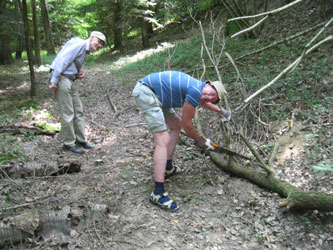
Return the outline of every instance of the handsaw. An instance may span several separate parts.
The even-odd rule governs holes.
[[[214,152],[222,154],[227,154],[227,155],[239,157],[247,160],[251,160],[250,158],[243,155],[239,154],[235,152],[219,146],[216,144],[211,143],[211,145],[215,148],[213,149],[208,149],[208,151]]]

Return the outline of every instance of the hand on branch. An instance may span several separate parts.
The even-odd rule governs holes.
[[[209,139],[203,138],[205,137],[200,137],[200,140],[195,142],[195,145],[200,148],[200,149],[205,151],[210,149],[213,150],[215,149],[212,144],[211,140]]]
[[[220,108],[219,115],[221,118],[222,122],[225,122],[230,120],[231,118],[231,111],[225,109],[221,107]]]

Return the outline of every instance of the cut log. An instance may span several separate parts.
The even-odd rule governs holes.
[[[72,173],[76,173],[81,171],[81,163],[76,160],[69,160],[71,161],[37,162],[29,162],[23,165],[16,165],[14,166],[9,164],[4,166],[0,166],[0,176],[6,178],[10,177],[11,178],[22,178],[38,176],[54,176],[68,173],[68,174]]]

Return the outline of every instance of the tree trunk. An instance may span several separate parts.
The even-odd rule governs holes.
[[[37,65],[41,65],[40,45],[40,41],[38,27],[38,23],[36,9],[36,4],[35,0],[31,0],[31,6],[33,14],[33,18],[34,36],[34,44],[36,61]]]
[[[113,9],[112,7],[113,15],[113,31],[114,45],[114,49],[122,51],[123,48],[122,43],[122,29],[121,25],[122,21],[121,12],[121,8],[120,4],[118,0],[117,0],[113,2]]]
[[[143,48],[151,48],[150,41],[149,41],[153,34],[153,30],[152,25],[149,21],[146,21],[143,17],[142,22],[141,28],[142,42]]]
[[[11,55],[10,41],[10,37],[8,34],[4,34],[2,33],[3,31],[4,30],[0,29],[0,65],[10,64],[13,63],[13,59]]]
[[[50,27],[48,14],[45,2],[45,0],[40,0],[41,6],[41,10],[43,22],[44,32],[45,33],[46,49],[48,54],[55,54],[55,50],[51,36],[51,29]]]
[[[26,49],[28,57],[28,62],[30,71],[31,89],[30,95],[32,97],[36,96],[36,87],[34,71],[33,64],[33,55],[30,42],[29,36],[30,36],[28,20],[27,11],[27,7],[26,0],[22,0],[22,13],[24,25],[25,41],[26,45]]]
[[[4,23],[0,23],[0,65],[10,64],[13,63],[13,59],[11,55],[10,41],[10,37],[7,31]],[[3,14],[6,8],[6,5],[7,1],[2,0],[0,3],[0,15],[4,15]]]
[[[24,38],[24,31],[22,26],[20,24],[20,29],[17,36],[16,48],[15,57],[17,59],[22,59],[22,55],[24,43],[23,36]],[[20,0],[16,0],[15,3],[15,11],[19,17],[20,15],[21,17],[21,5]]]

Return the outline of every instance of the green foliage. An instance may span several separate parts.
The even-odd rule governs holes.
[[[60,124],[43,123],[38,123],[37,126],[39,128],[43,130],[43,131],[50,132],[56,132],[60,131]]]
[[[24,137],[22,139],[23,142],[30,141],[39,141],[40,139],[39,135],[35,134],[35,132],[33,131],[27,131],[29,132],[24,132]]]
[[[333,172],[333,162],[329,161],[330,160],[326,160],[321,162],[316,165],[312,166],[313,172],[314,172],[324,171]]]
[[[300,218],[306,225],[311,226],[311,222],[309,218],[306,216],[300,216]]]
[[[2,137],[0,141],[0,163],[4,163],[9,162],[15,159],[17,159],[21,160],[25,162],[29,161],[29,160],[28,156],[23,153],[22,147],[18,144],[14,144],[17,138],[5,135],[0,136]]]

